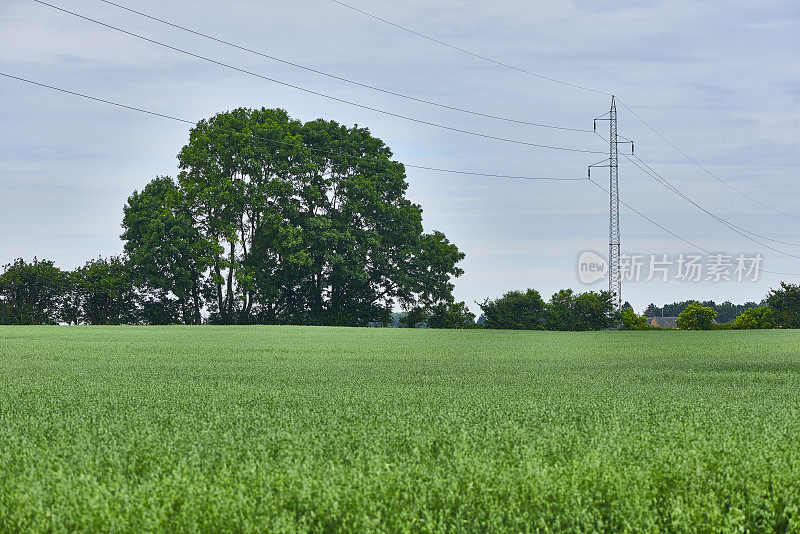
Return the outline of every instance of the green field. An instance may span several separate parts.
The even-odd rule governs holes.
[[[800,532],[800,331],[554,333],[470,330],[457,331],[283,327],[1,327],[0,332],[0,531],[462,531],[725,531]]]

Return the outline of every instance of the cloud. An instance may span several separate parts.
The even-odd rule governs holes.
[[[411,0],[397,4],[351,0],[355,5],[470,50],[566,82],[613,92],[684,151],[766,201],[784,205],[794,195],[800,143],[797,115],[800,92],[798,61],[800,7],[795,1],[731,2],[722,10],[718,3],[687,0],[622,3],[603,0],[541,1]],[[584,177],[593,155],[551,151],[488,140],[409,122],[298,92],[175,53],[22,0],[4,1],[0,21],[0,62],[12,74],[193,120],[240,106],[282,107],[303,120],[323,117],[365,126],[386,141],[403,162],[470,171],[533,176]],[[0,223],[9,237],[0,243],[0,263],[31,251],[64,263],[119,252],[118,227],[126,194],[159,174],[176,174],[176,154],[187,138],[188,126],[0,78],[0,102],[4,127],[0,133],[0,158],[6,170],[0,174]],[[130,6],[276,56],[400,92],[497,115],[582,128],[607,110],[610,98],[494,65],[418,38],[323,0],[304,3],[233,1],[161,2],[142,0]],[[509,285],[554,288],[574,285],[572,247],[604,249],[607,238],[607,197],[587,183],[528,182],[460,176],[408,169],[410,200],[423,204],[426,227],[440,228],[467,252],[468,272],[456,282],[456,297],[469,302],[510,289]],[[69,8],[142,34],[282,80],[405,115],[505,137],[562,146],[607,150],[593,133],[561,132],[464,115],[366,90],[215,44],[91,0],[74,0]],[[635,139],[643,160],[662,162],[668,174],[704,202],[740,213],[737,223],[784,231],[780,221],[693,167],[621,106],[621,134]],[[691,207],[670,200],[630,166],[623,168],[624,195],[658,221],[706,244],[727,243],[734,238],[699,220]],[[623,221],[623,236],[639,248],[684,248],[684,244],[629,213]],[[765,287],[740,289],[739,300],[760,298]],[[482,273],[514,273],[514,280]],[[555,262],[543,268],[535,260]]]

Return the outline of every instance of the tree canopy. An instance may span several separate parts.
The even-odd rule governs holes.
[[[332,121],[317,120],[305,123],[291,118],[282,109],[239,109],[202,120],[190,131],[189,142],[178,154],[180,172],[177,182],[158,177],[140,193],[134,192],[125,208],[123,239],[138,278],[160,293],[159,302],[175,301],[183,321],[196,317],[201,301],[210,312],[212,323],[270,323],[358,325],[389,322],[394,304],[407,308],[453,302],[451,278],[463,274],[457,263],[465,256],[440,232],[423,232],[421,207],[406,199],[407,183],[403,164],[392,160],[392,151],[365,128],[349,128]]]
[[[4,267],[4,271],[0,276],[0,324],[54,324],[59,322],[61,302],[69,287],[69,274],[56,267],[52,261],[34,259],[29,264],[20,258]]]
[[[714,320],[717,314],[715,310],[698,302],[691,302],[679,315],[676,324],[679,329],[694,330],[709,330],[713,328]]]
[[[783,328],[800,328],[800,285],[797,285],[781,282],[779,289],[772,289],[766,297],[766,305],[774,311],[776,324]]]

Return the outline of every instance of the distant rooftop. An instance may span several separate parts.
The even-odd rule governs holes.
[[[665,317],[655,316],[657,317],[648,318],[648,322],[652,325],[661,328],[669,328],[673,329],[677,328],[677,321],[678,317]]]

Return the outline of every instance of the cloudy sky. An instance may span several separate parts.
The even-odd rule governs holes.
[[[286,2],[179,0],[171,2],[117,0],[141,11],[284,59],[416,97],[519,120],[592,130],[592,119],[608,111],[612,92],[666,138],[717,176],[762,203],[751,201],[686,160],[625,108],[619,110],[620,134],[636,141],[636,155],[705,209],[763,237],[800,245],[800,5],[795,0],[751,2],[672,1],[543,1],[403,0],[395,2],[347,1],[352,5],[457,46],[545,76],[600,91],[586,91],[497,66],[404,32],[328,0]],[[587,166],[604,157],[596,154],[550,150],[487,139],[413,123],[300,92],[147,43],[28,0],[0,0],[0,72],[194,121],[235,107],[281,107],[300,120],[323,118],[369,127],[404,163],[485,173],[584,179]],[[119,253],[121,210],[127,196],[157,175],[176,175],[176,155],[188,138],[188,125],[59,93],[0,76],[0,263],[39,256],[71,269],[91,257]],[[440,229],[466,253],[465,274],[456,281],[456,297],[469,303],[513,289],[538,288],[546,298],[559,288],[600,289],[605,284],[581,285],[576,274],[577,255],[584,250],[608,251],[608,196],[587,181],[546,182],[468,176],[408,169],[409,197],[423,206],[426,229]],[[584,150],[607,151],[604,141],[592,133],[554,130],[488,119],[428,106],[353,86],[196,37],[96,0],[47,0],[53,4],[166,43],[276,79],[385,110],[488,135]],[[766,246],[747,240],[653,180],[623,157],[620,168],[621,199],[670,230],[712,252],[762,254],[766,270],[800,274],[800,247],[755,238]],[[759,300],[782,279],[798,282],[800,276],[763,274],[757,282],[646,282],[625,284],[622,296],[640,310],[649,303],[688,299]],[[690,254],[697,250],[622,207],[623,250],[630,254]],[[592,174],[607,185],[607,168]]]

